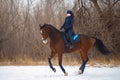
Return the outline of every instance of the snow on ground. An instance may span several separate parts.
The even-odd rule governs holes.
[[[77,74],[79,67],[80,66],[64,66],[64,67],[68,73],[68,76],[64,76],[62,72],[58,66],[55,66],[55,67],[57,71],[55,74],[53,71],[48,67],[50,66],[0,66],[0,80],[120,80],[120,67],[111,67],[113,68],[105,67],[100,67],[102,68],[94,67],[86,67],[84,74],[80,75]]]

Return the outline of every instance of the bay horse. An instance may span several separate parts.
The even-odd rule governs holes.
[[[63,37],[62,33],[53,26],[49,24],[40,25],[42,24],[39,25],[40,29],[40,32],[42,36],[42,40],[44,44],[47,44],[48,40],[47,42],[47,39],[50,38],[50,45],[51,53],[49,54],[48,61],[50,67],[55,73],[56,71],[56,70],[53,66],[51,62],[51,60],[57,53],[58,55],[58,63],[65,76],[69,75],[68,74],[65,70],[63,66],[62,65],[62,56],[64,52],[65,46]],[[74,43],[74,48],[66,50],[66,53],[70,53],[77,52],[79,53],[82,60],[82,64],[79,69],[78,74],[82,74],[84,71],[86,65],[89,59],[88,58],[88,53],[92,48],[93,47],[96,45],[96,47],[102,54],[106,55],[110,53],[110,52],[106,47],[101,40],[94,37],[92,37],[85,35],[79,35],[80,41],[75,44]]]

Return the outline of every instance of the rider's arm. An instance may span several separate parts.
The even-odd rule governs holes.
[[[74,21],[74,17],[72,20],[71,18],[70,24],[64,27],[67,29],[69,29],[73,27]]]
[[[61,27],[60,30],[62,30],[63,29],[65,25],[65,20],[64,23]]]

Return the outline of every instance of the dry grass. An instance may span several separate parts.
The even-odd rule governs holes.
[[[14,65],[17,66],[15,65],[20,66],[22,65],[23,66],[28,66],[33,65],[31,66],[44,65],[48,65],[47,58],[44,60],[37,61],[33,61],[30,57],[30,59],[27,58],[26,60],[22,60],[20,59],[16,61],[9,61],[5,60],[7,61],[2,61],[0,62],[0,66],[8,65],[7,66]],[[88,64],[88,65],[93,66],[100,66],[98,67],[103,66],[111,66],[109,67],[116,66],[120,66],[120,59],[112,58],[108,59],[110,60],[103,58],[90,58]],[[76,66],[74,65],[80,66],[82,62],[81,59],[73,58],[71,58],[68,54],[67,58],[65,55],[63,58],[63,65],[65,65]],[[54,65],[58,66],[58,58],[56,57],[52,59],[53,66]]]

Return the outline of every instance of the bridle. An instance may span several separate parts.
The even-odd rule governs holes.
[[[47,44],[48,43],[47,38],[45,40],[41,34],[42,38],[42,42],[45,44]],[[43,34],[43,32],[44,31],[40,30],[40,33]]]

